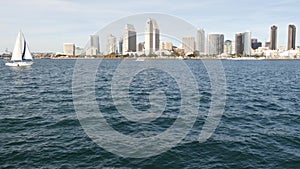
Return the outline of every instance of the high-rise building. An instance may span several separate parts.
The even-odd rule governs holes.
[[[243,33],[236,33],[235,38],[235,53],[238,55],[242,55],[244,52],[243,36]]]
[[[295,50],[296,48],[296,26],[291,24],[291,25],[288,26],[288,48],[286,49],[291,50]]]
[[[107,37],[106,49],[106,53],[109,54],[116,53],[117,51],[116,37],[111,34],[110,33]]]
[[[224,35],[222,34],[208,34],[207,41],[207,53],[212,56],[219,55],[223,53],[224,49]]]
[[[236,33],[235,38],[235,51],[236,49],[235,53],[238,55],[242,55],[247,56],[251,55],[251,32],[245,32],[243,33]]]
[[[271,28],[271,34],[270,45],[270,49],[273,50],[277,50],[277,31],[278,27],[275,25],[274,24]]]
[[[75,56],[75,44],[73,43],[64,43],[63,46],[63,50],[65,55],[70,56]]]
[[[205,52],[205,33],[204,29],[199,29],[198,31],[197,29],[196,44],[196,50],[199,51],[200,54],[204,54]]]
[[[243,35],[243,40],[244,48],[243,55],[246,56],[250,56],[251,54],[251,32],[247,31],[249,32],[244,32]]]
[[[159,50],[160,42],[160,31],[157,23],[156,20],[149,18],[146,23],[145,32],[145,53],[146,55],[153,54],[154,52]]]
[[[189,37],[183,37],[182,40],[182,47],[184,50],[185,54],[190,54],[194,52],[195,50],[195,37],[191,37],[193,36]]]
[[[123,54],[123,38],[120,38],[118,44],[118,52],[119,54]]]
[[[99,36],[97,35],[90,35],[90,46],[88,50],[88,53],[91,55],[98,55],[100,53],[100,49]]]
[[[232,41],[230,40],[226,40],[224,46],[224,53],[229,54],[229,55],[232,54]]]
[[[137,42],[136,32],[134,26],[130,24],[126,24],[125,27],[123,37],[122,52],[123,54],[127,54],[129,52],[136,52]]]

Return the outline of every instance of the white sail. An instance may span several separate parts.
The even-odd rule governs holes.
[[[24,58],[22,59],[28,60],[32,60],[33,59],[30,51],[28,45],[26,41],[24,42],[26,42],[25,53]]]
[[[23,51],[22,46],[23,46],[22,43],[23,43],[22,34],[23,33],[19,32],[15,43],[14,49],[13,51],[11,60],[14,61],[18,61],[22,60],[22,49]]]
[[[28,45],[24,37],[24,36],[21,31],[18,34],[17,38],[13,52],[11,60],[14,61],[31,60],[32,60],[32,56],[28,47]]]

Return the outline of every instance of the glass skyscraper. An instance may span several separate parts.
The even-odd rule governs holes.
[[[122,51],[124,55],[128,53],[129,52],[136,52],[137,41],[136,32],[134,26],[131,24],[126,24],[125,27],[123,37],[123,44]]]
[[[208,55],[214,56],[222,54],[224,50],[224,35],[222,34],[208,34],[207,41],[207,51]]]
[[[296,26],[291,24],[291,25],[288,26],[288,48],[286,49],[291,50],[295,50],[296,48]]]
[[[203,54],[205,54],[205,33],[204,29],[199,29],[198,31],[197,29],[196,42],[196,50],[199,51],[200,55]]]
[[[156,20],[149,18],[146,23],[145,32],[145,54],[147,55],[152,54],[156,51],[159,51],[160,43],[160,31]]]

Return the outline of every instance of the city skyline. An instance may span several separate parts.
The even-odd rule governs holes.
[[[248,4],[250,2],[222,1],[217,0],[205,1],[172,2],[175,6],[171,6],[166,2],[149,2],[131,1],[130,5],[122,1],[116,1],[113,3],[106,3],[103,1],[73,1],[63,0],[43,1],[30,0],[26,1],[1,2],[0,8],[1,14],[1,19],[0,35],[1,39],[0,46],[0,52],[3,52],[6,48],[11,51],[17,33],[21,28],[25,33],[33,52],[62,51],[62,44],[66,42],[72,42],[79,46],[85,46],[88,40],[88,35],[95,34],[98,30],[114,21],[127,16],[148,12],[161,13],[175,16],[185,20],[198,28],[203,28],[207,33],[214,32],[222,32],[225,36],[225,40],[229,39],[233,40],[235,33],[242,31],[251,31],[253,37],[257,38],[263,43],[269,40],[270,34],[270,26],[274,24],[278,26],[278,46],[287,46],[288,28],[289,23],[299,27],[300,25],[298,17],[300,13],[297,9],[300,3],[295,0],[284,0],[279,2],[269,1],[259,1],[255,0]],[[299,34],[296,34],[296,46],[300,45]],[[227,4],[231,4],[230,7],[224,8]]]
[[[186,56],[190,55],[201,56],[209,55],[214,56],[222,56],[222,57],[231,55],[242,56],[260,55],[264,51],[268,53],[267,50],[273,50],[273,54],[278,49],[283,52],[282,47],[277,48],[277,33],[278,27],[272,24],[270,34],[270,41],[265,43],[264,47],[262,44],[257,38],[253,38],[250,31],[243,32],[239,32],[235,34],[234,40],[224,39],[224,34],[216,33],[211,33],[205,34],[205,29],[194,29],[193,36],[183,36],[179,46],[174,46],[183,52]],[[157,52],[164,52],[169,51],[179,52],[173,49],[174,37],[169,40],[173,41],[160,41],[160,31],[159,26],[156,20],[152,18],[148,18],[146,22],[144,32],[136,32],[134,24],[125,24],[124,32],[117,45],[116,37],[111,33],[107,34],[105,38],[100,38],[105,41],[105,44],[100,44],[106,46],[103,51],[97,50],[89,50],[95,48],[100,49],[100,45],[99,37],[104,37],[101,35],[97,35],[104,32],[100,31],[95,35],[90,35],[90,39],[89,46],[86,47],[87,51],[86,56],[109,54],[136,55],[141,55],[141,52],[146,55],[157,54]],[[295,44],[296,30],[296,25],[288,25],[288,50],[295,50],[296,48]],[[144,36],[144,41],[138,41],[138,36]],[[200,47],[206,47],[205,52],[201,52]],[[117,30],[114,34],[119,34]],[[63,52],[68,56],[67,52]],[[95,52],[88,52],[90,51],[97,51]],[[82,48],[78,48],[82,51]],[[109,31],[110,27],[108,27]]]

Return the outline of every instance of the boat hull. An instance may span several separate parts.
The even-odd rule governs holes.
[[[9,62],[4,64],[7,66],[13,67],[17,67],[30,66],[34,63],[32,62]]]

